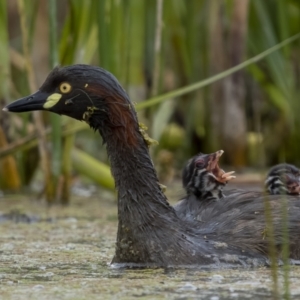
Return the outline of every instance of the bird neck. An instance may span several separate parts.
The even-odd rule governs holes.
[[[110,160],[112,173],[115,180],[116,188],[118,192],[119,204],[123,206],[125,201],[127,206],[131,204],[135,206],[140,205],[146,206],[150,204],[161,206],[161,210],[166,207],[170,209],[167,200],[160,187],[156,172],[149,154],[148,147],[137,127],[135,130],[135,136],[136,142],[133,146],[128,144],[125,139],[117,138],[122,134],[113,136],[112,135],[106,136],[107,149]],[[122,135],[127,136],[124,131]],[[131,131],[130,134],[134,134]]]
[[[99,131],[107,145],[107,150],[111,165],[112,174],[115,180],[115,183],[118,194],[118,230],[116,248],[116,254],[113,262],[140,262],[149,260],[151,255],[145,246],[148,238],[144,232],[156,233],[156,239],[161,234],[171,229],[171,224],[174,223],[179,226],[178,218],[174,210],[169,204],[160,187],[156,172],[149,154],[148,146],[139,128],[135,111],[131,108],[126,110],[123,106],[123,110],[119,110],[120,114],[116,116],[116,111],[106,119],[106,123]],[[99,121],[91,120],[93,127]]]
[[[98,130],[107,146],[107,150],[111,165],[112,174],[115,180],[115,184],[118,191],[120,203],[129,202],[125,205],[134,204],[144,205],[148,202],[155,203],[164,207],[169,207],[167,200],[161,190],[155,169],[149,154],[147,142],[145,141],[140,129],[135,109],[129,100],[127,94],[125,93],[105,97],[105,103],[106,107],[102,109],[94,109],[93,114],[89,117],[88,122],[93,129]],[[104,100],[100,98],[98,102]]]

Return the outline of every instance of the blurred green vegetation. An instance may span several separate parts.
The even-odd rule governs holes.
[[[32,79],[37,87],[41,84],[50,70],[57,64],[63,65],[82,63],[98,65],[112,72],[119,80],[137,106],[140,120],[148,126],[150,136],[160,141],[160,145],[154,147],[152,153],[158,168],[164,170],[163,174],[175,174],[166,170],[173,168],[181,169],[185,160],[199,151],[210,152],[225,149],[224,161],[236,167],[265,167],[285,160],[300,166],[300,100],[300,42],[295,39],[263,59],[248,65],[220,80],[203,81],[251,58],[299,33],[300,23],[300,2],[293,0],[229,0],[225,1],[195,0],[135,0],[37,1],[8,0],[0,2],[0,96],[1,106],[32,91]],[[18,115],[6,114],[0,111],[0,130],[6,134],[0,145],[0,162],[9,158],[10,173],[0,163],[0,177],[12,174],[14,180],[0,181],[0,189],[14,189],[29,184],[37,168],[42,167],[45,175],[49,171],[50,191],[46,196],[49,201],[68,203],[72,169],[93,179],[100,173],[97,183],[111,189],[112,181],[106,166],[91,160],[87,154],[109,165],[101,139],[89,130],[87,126],[66,118],[41,114],[43,127],[36,133],[37,119],[28,113]],[[47,144],[39,142],[43,133],[49,137],[49,130],[53,133]],[[92,162],[96,171],[89,175],[87,165]],[[143,102],[151,97],[156,99],[146,108]],[[28,74],[28,62],[34,73],[34,80]],[[24,42],[28,48],[30,58],[24,52]],[[44,157],[48,162],[41,163],[37,157]],[[161,177],[167,182],[173,175]],[[21,19],[26,23],[22,28]],[[168,100],[159,103],[159,99]],[[154,98],[163,94],[167,96]]]

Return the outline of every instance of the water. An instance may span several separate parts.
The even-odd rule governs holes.
[[[101,193],[98,197],[89,198],[73,197],[70,207],[57,207],[47,208],[44,204],[35,201],[29,196],[7,196],[0,198],[0,299],[151,299],[209,299],[213,300],[224,299],[272,299],[272,282],[269,268],[252,269],[218,270],[184,269],[126,270],[113,267],[109,264],[113,255],[117,226],[116,203],[111,194]],[[291,270],[290,289],[293,297],[300,296],[300,269],[292,266]]]

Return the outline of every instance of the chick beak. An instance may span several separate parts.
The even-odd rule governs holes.
[[[213,155],[208,167],[207,170],[208,171],[210,172],[215,176],[216,180],[222,183],[225,183],[232,179],[237,178],[231,174],[235,173],[233,172],[235,171],[227,172],[225,174],[224,170],[221,169],[218,164],[220,158],[224,152],[223,150],[220,150],[212,154]]]

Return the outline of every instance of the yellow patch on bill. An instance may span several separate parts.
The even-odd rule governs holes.
[[[52,107],[61,99],[62,95],[58,93],[54,93],[50,95],[46,100],[46,101],[43,106],[46,109],[48,109]]]

